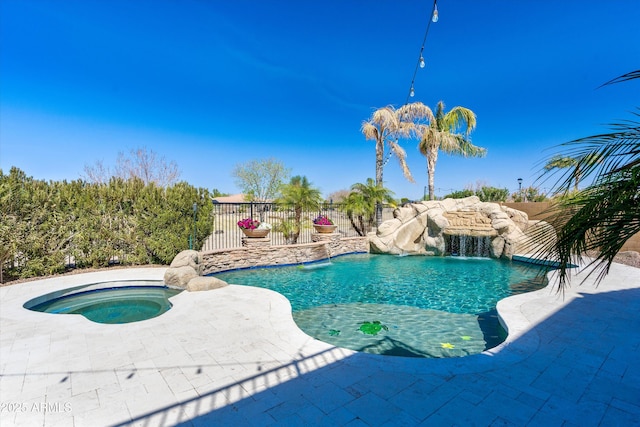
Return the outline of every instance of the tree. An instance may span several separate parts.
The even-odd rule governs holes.
[[[136,178],[128,180],[116,177],[112,177],[107,184],[93,184],[82,187],[75,197],[69,199],[69,214],[75,217],[75,233],[71,243],[71,251],[77,267],[104,267],[115,261],[121,262],[124,254],[129,253],[135,245],[134,238],[134,232],[138,224],[133,215],[133,208],[134,202],[145,186],[141,180]]]
[[[504,202],[508,198],[509,192],[507,188],[501,188],[486,186],[482,186],[476,190],[475,194],[479,197],[481,202]]]
[[[518,191],[511,194],[511,199],[515,202],[541,202],[547,200],[547,197],[545,193],[541,192],[539,188],[532,186],[522,189],[522,191]]]
[[[545,164],[544,169],[548,171],[555,169],[572,169],[572,176],[574,183],[574,191],[578,191],[579,183],[582,177],[582,168],[580,159],[568,156],[559,155],[555,155]],[[586,159],[584,159],[582,163],[590,164],[591,163],[597,163],[597,159],[590,156]]]
[[[78,267],[103,267],[115,262],[128,265],[154,263],[169,264],[178,252],[188,247],[189,238],[195,230],[197,248],[210,233],[212,204],[207,190],[194,188],[183,182],[163,189],[154,183],[144,184],[139,178],[127,179],[112,177],[107,183],[92,184],[82,180],[55,182],[39,181],[27,176],[17,168],[12,168],[9,174],[5,176],[0,169],[0,272],[0,281],[64,272],[71,265]],[[193,203],[197,205],[197,220],[194,225]]]
[[[408,104],[396,110],[392,105],[375,110],[370,119],[362,123],[361,130],[367,140],[374,140],[376,152],[375,182],[377,186],[383,187],[383,173],[385,150],[385,145],[389,146],[390,153],[397,157],[404,175],[408,181],[415,182],[406,162],[406,152],[398,143],[398,138],[406,138],[419,135],[418,130],[421,123],[432,120],[433,116],[430,109],[420,102]],[[376,224],[381,223],[381,209],[379,206],[376,210]]]
[[[378,186],[372,178],[368,178],[366,183],[357,183],[351,186],[351,192],[345,201],[345,209],[348,217],[354,229],[360,236],[364,236],[369,232],[376,222],[376,215],[377,207],[382,205],[382,203],[394,203],[393,192],[383,187]]]
[[[11,261],[18,251],[18,245],[26,236],[27,227],[24,220],[26,213],[23,208],[29,190],[24,188],[27,181],[25,173],[17,168],[12,167],[8,175],[4,175],[0,168],[0,283],[4,283],[4,272],[7,268],[7,264],[11,265]]]
[[[215,188],[211,190],[211,197],[214,198],[218,197],[229,196],[229,194],[228,193],[224,193],[220,191],[216,188]]]
[[[302,222],[302,214],[303,210],[310,210],[317,209],[322,199],[320,190],[314,188],[305,176],[295,176],[291,178],[290,183],[281,186],[280,191],[281,196],[275,203],[288,205],[293,207],[294,213],[292,220],[293,224],[288,224],[281,226],[281,231],[288,235],[288,240],[294,244],[296,243],[303,225]]]
[[[281,186],[289,176],[290,170],[285,167],[283,163],[272,158],[260,160],[252,160],[245,163],[236,165],[232,173],[236,180],[236,184],[251,201],[263,202],[267,202],[275,199]]]
[[[375,205],[373,208],[365,198],[364,194],[353,190],[345,200],[344,207],[353,228],[359,236],[365,236],[372,226],[375,218]]]
[[[27,277],[60,272],[64,270],[64,252],[68,246],[75,226],[73,219],[68,217],[62,210],[65,204],[61,192],[61,188],[68,187],[67,183],[49,183],[28,177],[18,168],[12,167],[9,174],[5,176],[0,172],[0,245],[0,267],[6,272],[8,277]],[[6,276],[2,273],[2,281]]]
[[[548,220],[554,227],[558,236],[543,239],[544,247],[540,255],[558,261],[559,289],[563,289],[569,277],[572,264],[582,262],[584,253],[597,254],[587,265],[595,267],[590,274],[597,271],[599,282],[607,274],[614,258],[628,239],[640,232],[640,107],[637,112],[632,113],[635,119],[612,124],[610,132],[574,140],[561,145],[565,152],[564,156],[574,159],[576,163],[563,173],[556,184],[555,193],[562,195],[553,207],[553,214]],[[580,192],[568,193],[579,172],[582,177],[594,176],[593,183]],[[640,78],[640,69],[607,82],[602,86]]]
[[[87,165],[84,166],[84,174],[80,177],[90,183],[99,184],[106,184],[113,175],[109,168],[104,166],[103,162],[101,160],[97,160],[93,166]]]
[[[213,206],[210,200],[210,194],[206,189],[196,188],[184,182],[180,182],[166,189],[161,189],[153,185],[148,185],[141,189],[135,198],[134,211],[136,222],[135,230],[137,239],[140,261],[146,263],[156,263],[169,264],[180,251],[189,247],[189,241],[196,227],[193,245],[194,250],[200,250],[204,241],[211,231],[211,217]],[[196,203],[195,225],[193,207]]]
[[[475,195],[475,192],[471,189],[468,188],[463,190],[455,191],[444,196],[445,200],[447,198],[452,198],[456,199],[469,197]]]
[[[437,105],[434,118],[429,125],[420,129],[421,139],[419,145],[419,150],[427,158],[427,166],[429,199],[434,201],[434,174],[439,151],[442,151],[447,154],[460,155],[464,157],[483,157],[486,153],[486,149],[472,145],[469,138],[470,133],[476,126],[476,116],[472,111],[466,108],[457,106],[445,114],[443,101],[439,101]],[[457,133],[460,128],[464,128],[464,134]]]
[[[350,190],[344,189],[343,190],[339,190],[334,192],[330,194],[329,195],[327,199],[330,203],[342,203],[348,196],[350,192]]]
[[[145,184],[153,183],[161,187],[167,187],[176,183],[180,175],[179,169],[175,161],[167,162],[164,157],[160,157],[152,150],[143,147],[130,150],[129,154],[119,153],[116,161],[116,165],[113,171],[103,165],[102,161],[97,161],[94,166],[85,165],[83,178],[89,182],[94,183],[108,183],[111,177],[117,177],[126,180],[135,179],[139,179]]]

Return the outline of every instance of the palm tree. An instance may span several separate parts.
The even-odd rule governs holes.
[[[319,205],[322,200],[320,190],[314,188],[305,176],[293,176],[288,184],[281,186],[280,191],[281,196],[275,203],[293,206],[294,214],[293,213],[292,223],[283,224],[279,227],[288,235],[287,240],[294,244],[296,243],[302,228],[302,212],[305,210],[311,210],[318,209]]]
[[[555,207],[555,214],[547,220],[553,225],[557,233],[556,239],[543,239],[544,247],[540,255],[558,261],[559,289],[563,289],[569,277],[571,265],[582,261],[582,254],[595,254],[595,258],[587,265],[596,267],[590,272],[599,271],[597,281],[602,280],[607,273],[616,255],[628,239],[640,232],[640,108],[633,114],[636,120],[627,120],[611,125],[611,132],[579,139],[561,145],[566,151],[565,155],[577,161],[559,180],[554,193],[566,195],[577,175],[584,176],[594,175],[594,182],[583,190],[560,198]],[[640,78],[640,69],[614,79],[604,85]]]
[[[580,162],[580,159],[568,156],[559,155],[555,155],[545,164],[544,168],[547,172],[554,169],[567,169],[571,168],[573,172],[572,175],[574,182],[574,191],[578,191],[578,186],[582,176],[581,163],[597,163],[597,160],[592,157],[594,156],[589,156],[584,162]]]
[[[418,127],[421,122],[433,120],[433,115],[430,109],[421,102],[407,104],[397,110],[392,106],[387,106],[374,111],[370,119],[362,123],[361,130],[367,140],[375,140],[376,148],[375,182],[378,187],[383,187],[383,169],[385,162],[385,145],[389,145],[390,153],[397,157],[404,175],[408,181],[415,182],[406,162],[406,152],[398,143],[398,138],[407,138],[413,136],[418,136]],[[379,206],[376,210],[376,224],[381,223],[381,209]]]
[[[376,215],[377,207],[384,203],[393,203],[393,192],[383,187],[378,186],[372,178],[368,178],[366,183],[357,183],[351,186],[351,191],[345,200],[345,208],[349,219],[353,227],[360,236],[364,236],[373,226],[376,220]]]
[[[486,153],[486,149],[475,146],[470,142],[469,135],[476,125],[476,115],[469,109],[458,106],[453,108],[445,114],[443,101],[437,103],[435,116],[428,126],[420,126],[419,131],[421,138],[419,145],[419,150],[427,158],[427,164],[429,199],[434,201],[434,174],[439,150],[449,154],[460,155],[466,157],[483,157]],[[464,134],[457,133],[459,128],[464,128]]]

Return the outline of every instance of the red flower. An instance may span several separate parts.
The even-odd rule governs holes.
[[[255,229],[260,225],[260,221],[254,220],[250,218],[246,218],[238,222],[237,225],[242,229]]]
[[[323,215],[320,216],[313,220],[313,223],[316,225],[334,225],[332,220],[325,216],[321,216]]]

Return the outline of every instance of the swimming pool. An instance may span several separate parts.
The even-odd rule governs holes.
[[[505,297],[542,288],[546,283],[543,267],[503,260],[483,258],[437,257],[355,254],[335,258],[330,261],[298,266],[241,270],[214,275],[228,283],[267,288],[283,294],[291,302],[294,320],[305,333],[318,339],[339,346],[369,353],[419,357],[454,357],[479,353],[504,341],[506,335],[500,325],[495,309],[497,302]]]
[[[35,311],[56,314],[79,314],[96,323],[113,324],[122,324],[142,321],[156,317],[168,311],[172,306],[169,298],[180,293],[181,289],[173,289],[166,286],[160,281],[115,281],[87,285],[55,292],[38,297],[24,304],[25,308]]]

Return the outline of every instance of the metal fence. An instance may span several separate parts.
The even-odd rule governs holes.
[[[242,239],[244,235],[237,223],[246,218],[250,218],[271,224],[272,229],[269,235],[272,245],[283,245],[291,243],[279,229],[282,223],[293,219],[295,215],[294,205],[249,202],[251,203],[214,203],[212,218],[212,232],[203,245],[202,250],[205,251],[238,247],[242,246]],[[343,204],[325,203],[315,210],[302,210],[302,228],[296,243],[311,243],[311,235],[314,231],[313,220],[321,215],[328,216],[338,227],[336,231],[340,233],[342,237],[356,237],[358,234],[348,218]],[[392,218],[392,209],[384,208],[383,213],[383,219]]]

